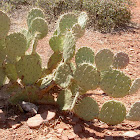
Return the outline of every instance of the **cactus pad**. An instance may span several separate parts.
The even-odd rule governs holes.
[[[65,37],[63,45],[63,54],[64,62],[69,62],[67,61],[71,60],[75,53],[75,45],[76,41],[75,43],[75,38],[72,33],[68,31],[65,36]]]
[[[16,81],[18,78],[18,77],[16,69],[15,64],[9,63],[5,65],[5,72],[8,78],[12,81]]]
[[[72,102],[72,94],[70,90],[66,89],[66,90],[61,91],[58,96],[57,100],[57,104],[58,104],[60,109],[63,110],[69,110],[71,106]]]
[[[96,66],[99,71],[103,71],[101,70],[105,71],[103,70],[108,70],[113,62],[113,56],[114,54],[108,49],[104,49],[102,50],[101,50],[96,54],[95,59]]]
[[[104,122],[108,124],[109,125],[116,125],[120,123],[125,119],[126,113],[126,109],[124,105],[120,102],[111,100],[112,101],[109,101],[103,104],[103,105],[99,114],[99,119]]]
[[[98,117],[99,112],[99,108],[97,103],[93,98],[89,97],[84,97],[86,98],[83,98],[81,102],[76,105],[75,105],[74,109],[74,113],[79,117],[84,120],[89,121],[90,121]]]
[[[26,55],[17,62],[16,67],[19,78],[21,79],[24,84],[29,85],[33,84],[40,78],[42,70],[41,66],[41,62],[40,57],[38,54],[33,54],[31,55]]]
[[[12,58],[15,59],[13,58],[19,57],[24,55],[26,50],[27,50],[26,45],[27,47],[27,42],[26,38],[23,34],[19,33],[14,33],[10,34],[9,36],[7,36],[5,41],[6,43],[6,52],[8,56],[9,60],[10,58],[12,62]]]
[[[83,28],[85,28],[88,18],[87,13],[85,12],[81,12],[79,16],[78,17],[78,24]]]
[[[58,65],[61,61],[62,59],[62,54],[60,53],[53,53],[49,59],[48,62],[47,67],[50,72],[52,72]]]
[[[80,25],[77,23],[75,24],[74,24],[72,28],[72,32],[74,35],[76,39],[80,38],[84,35],[85,31],[85,29],[82,29]]]
[[[123,52],[121,52],[117,53],[114,57],[113,66],[116,68],[122,69],[126,67],[127,66],[129,62],[129,58],[127,54]]]
[[[129,94],[135,94],[137,91],[138,93],[138,91],[140,88],[140,78],[138,78],[134,80],[130,88]]]
[[[94,53],[92,49],[87,47],[83,47],[79,49],[75,56],[75,61],[77,66],[78,65],[82,63],[89,63],[93,64],[94,62]]]
[[[37,17],[45,18],[45,16],[42,10],[38,8],[35,8],[31,9],[31,10],[28,14],[27,21],[28,27],[30,27],[32,20],[36,18]]]
[[[72,78],[71,74],[72,74],[70,67],[68,64],[61,63],[61,64],[57,67],[56,72],[54,79],[54,80],[56,83],[56,85],[57,83],[60,87],[65,88],[69,85]]]
[[[45,19],[38,17],[36,18],[31,22],[31,27],[30,25],[29,32],[33,35],[35,35],[35,33],[40,33],[38,35],[38,39],[43,39],[48,33],[48,25],[46,21],[45,20]]]
[[[115,70],[111,70],[107,72],[106,72],[101,81],[100,86],[102,90],[110,96],[117,98],[123,97],[129,94],[129,92],[131,84],[131,79],[123,73],[119,71]]]
[[[134,103],[131,108],[126,117],[126,119],[130,120],[131,121],[140,121],[140,101],[138,101]]]
[[[70,30],[75,23],[77,23],[78,19],[77,21],[77,16],[71,13],[65,13],[67,14],[64,14],[60,17],[59,22],[59,26],[61,33],[65,33],[63,32]]]
[[[79,86],[83,88],[85,91],[92,90],[96,89],[98,87],[100,80],[100,75],[98,71],[97,73],[97,71],[92,64],[84,63],[80,65],[79,65],[76,70],[74,74],[74,78]]]
[[[63,50],[63,46],[64,36],[62,35],[55,35],[52,37],[51,38],[49,41],[49,44],[51,48],[54,52],[62,52]]]
[[[0,11],[0,40],[4,38],[5,38],[8,33],[10,29],[10,19],[9,18],[4,12]]]
[[[0,69],[0,77],[1,75],[0,82],[0,86],[3,86],[5,83],[6,79],[6,75],[3,68],[1,66]]]

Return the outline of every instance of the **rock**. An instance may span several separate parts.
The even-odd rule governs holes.
[[[128,137],[132,137],[130,138],[134,137],[132,138],[139,136],[140,136],[139,134],[134,131],[128,131],[124,133],[123,136]]]
[[[64,135],[60,138],[63,140],[68,140],[68,137]]]
[[[36,114],[35,116],[28,119],[27,121],[27,125],[31,128],[37,128],[43,123],[43,119],[40,114]]]
[[[37,115],[38,108],[35,104],[28,102],[22,101],[21,106],[24,110],[31,113],[35,115],[36,113]]]
[[[41,114],[41,116],[44,122],[47,122],[54,118],[56,114],[56,111],[45,111],[45,112]]]
[[[6,122],[5,121],[6,119],[5,114],[0,108],[0,123]]]
[[[82,126],[79,124],[77,124],[73,127],[75,128],[73,128],[75,133],[81,133],[83,130]]]

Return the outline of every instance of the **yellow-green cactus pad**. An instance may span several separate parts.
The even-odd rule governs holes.
[[[99,111],[99,107],[97,103],[93,98],[89,97],[86,97],[82,99],[82,101],[76,105],[75,105],[74,109],[74,113],[79,117],[84,120],[89,121],[90,121],[98,117]]]
[[[75,56],[75,59],[76,65],[80,65],[82,63],[89,63],[93,64],[94,62],[94,53],[92,49],[88,47],[84,47],[80,48],[77,52]]]
[[[26,45],[27,47],[27,42],[26,38],[22,33],[18,32],[19,33],[13,33],[7,36],[5,41],[6,45],[6,49],[7,57],[12,60],[12,59],[25,55],[26,49],[27,51]]]
[[[30,10],[28,14],[27,21],[28,27],[30,27],[32,20],[36,18],[37,17],[45,18],[45,14],[44,13],[41,9],[37,8],[34,8]]]
[[[81,12],[79,16],[78,17],[78,24],[83,28],[85,28],[86,25],[88,20],[88,17],[86,12]]]
[[[18,78],[18,77],[15,64],[9,63],[5,65],[5,72],[8,78],[12,81],[16,81]]]
[[[120,123],[125,119],[126,115],[126,109],[124,105],[125,104],[120,103],[122,102],[116,101],[110,100],[112,101],[107,101],[109,102],[104,103],[99,114],[99,119],[104,122],[108,124],[109,125],[116,125]]]
[[[99,85],[100,79],[100,75],[98,71],[97,73],[97,71],[93,65],[88,63],[84,63],[80,65],[79,65],[76,70],[74,74],[74,78],[79,86],[85,90],[85,91],[92,90],[96,89]]]
[[[51,48],[54,52],[62,52],[63,51],[63,47],[64,37],[63,35],[54,35],[54,37],[53,35],[49,41],[49,44]]]
[[[10,19],[4,12],[0,11],[0,40],[4,38],[5,38],[8,33],[10,29]]]
[[[37,54],[33,54],[31,55],[26,55],[17,62],[16,66],[17,72],[19,77],[25,85],[31,85],[35,83],[40,77],[42,72],[41,64],[41,60],[39,55]]]
[[[76,43],[75,38],[72,33],[73,32],[68,31],[65,36],[63,46],[63,54],[64,62],[67,62],[71,60],[75,53],[75,45]]]
[[[134,80],[130,88],[129,94],[134,94],[138,92],[140,88],[140,78],[138,78]]]
[[[129,94],[129,92],[131,84],[131,79],[123,73],[117,70],[111,70],[107,72],[106,71],[100,83],[100,86],[103,91],[110,96],[117,98],[123,97]]]
[[[99,71],[101,71],[108,70],[112,64],[113,62],[113,56],[114,56],[113,52],[112,52],[108,49],[104,49],[102,50],[101,50],[96,54],[95,59],[96,66]]]
[[[0,86],[3,86],[5,84],[6,80],[6,75],[4,71],[3,67],[0,67],[0,77],[1,75],[0,82]]]
[[[64,88],[68,87],[70,83],[72,78],[72,74],[70,66],[67,64],[62,63],[60,64],[59,65],[56,70],[56,74],[55,75],[54,80],[56,83],[57,84],[61,87]]]
[[[56,53],[54,52],[51,56],[48,61],[47,67],[50,72],[52,72],[58,65],[62,60],[62,54],[60,53]]]
[[[72,102],[72,94],[70,90],[68,89],[64,89],[66,90],[61,91],[58,96],[57,100],[57,104],[58,104],[60,109],[63,110],[69,110],[71,106]]]
[[[126,119],[130,120],[131,121],[140,121],[140,101],[138,101],[134,103],[128,113],[126,117]]]
[[[45,19],[38,17],[34,19],[34,21],[33,19],[29,28],[29,32],[33,35],[36,35],[34,34],[38,33],[38,39],[43,39],[48,33],[48,24],[45,20]]]
[[[65,33],[63,32],[70,30],[74,24],[78,22],[77,17],[75,14],[69,13],[65,13],[67,14],[64,14],[60,17],[59,22],[59,26],[61,33]]]

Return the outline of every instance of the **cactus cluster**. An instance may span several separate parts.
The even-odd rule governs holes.
[[[2,53],[0,61],[0,75],[1,73],[0,85],[3,85],[6,77],[6,75],[13,84],[9,89],[11,95],[10,102],[15,104],[22,100],[27,101],[46,104],[47,103],[58,104],[61,110],[69,110],[73,112],[82,119],[88,121],[92,120],[96,118],[110,125],[115,125],[122,122],[126,116],[126,109],[123,103],[113,100],[104,103],[100,111],[97,101],[93,99],[94,98],[82,96],[90,90],[95,90],[100,87],[106,94],[112,97],[117,98],[123,97],[127,95],[136,93],[139,89],[139,78],[133,82],[127,75],[120,71],[120,69],[125,68],[129,62],[129,56],[123,52],[115,54],[109,49],[102,49],[96,55],[91,48],[84,46],[76,51],[76,41],[84,35],[86,25],[88,18],[86,11],[79,14],[67,13],[62,15],[58,20],[57,27],[49,41],[50,48],[54,51],[48,62],[45,68],[42,68],[41,58],[36,51],[37,43],[38,41],[46,36],[48,32],[48,27],[43,10],[34,7],[29,13],[27,17],[27,21],[28,29],[22,29],[22,31],[17,33],[8,34],[10,27],[10,19],[6,14],[0,11],[0,33],[0,53]],[[138,120],[139,116],[139,101],[130,110],[127,116],[128,119]],[[53,95],[47,94],[56,84],[62,91],[58,94],[57,101],[55,101]],[[33,49],[31,53],[27,54],[29,48]],[[14,85],[16,81],[20,81],[20,84]],[[20,86],[21,83],[23,87]]]

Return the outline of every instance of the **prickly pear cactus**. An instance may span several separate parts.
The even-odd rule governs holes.
[[[100,76],[99,72],[97,72],[96,68],[91,64],[87,63],[83,63],[81,64],[77,67],[75,72],[74,74],[74,78],[79,86],[83,88],[85,91],[92,90],[96,89],[99,85],[100,80]]]
[[[33,35],[36,35],[34,34],[38,33],[38,39],[43,39],[48,33],[48,23],[45,21],[46,20],[40,17],[35,17],[37,18],[33,19],[29,28],[29,32]]]
[[[0,39],[0,67],[4,66],[3,65],[3,63],[6,57],[5,44],[5,39]]]
[[[61,16],[59,20],[59,28],[61,33],[65,33],[65,31],[67,31],[71,29],[74,24],[78,22],[77,17],[75,14],[71,13],[67,13],[62,15]]]
[[[3,67],[0,67],[0,77],[1,75],[0,82],[0,86],[3,86],[5,84],[6,80],[6,75],[4,70]]]
[[[79,16],[78,17],[78,24],[82,27],[80,28],[84,29],[86,25],[88,20],[88,16],[86,12],[81,12]]]
[[[129,94],[134,94],[138,92],[140,88],[140,78],[138,78],[134,80],[130,88]]]
[[[129,62],[129,58],[127,54],[123,52],[121,52],[117,53],[114,57],[113,66],[116,68],[121,69],[125,68],[128,64]]]
[[[28,14],[27,20],[27,24],[29,28],[30,26],[32,21],[37,17],[45,18],[45,16],[42,10],[38,8],[34,8],[30,10]]]
[[[108,49],[105,49],[101,50],[96,54],[95,59],[96,66],[99,71],[109,70],[109,69],[113,62],[113,56],[114,56],[113,52],[112,52]]]
[[[0,11],[0,40],[6,37],[10,29],[10,19],[9,18],[4,12]]]
[[[69,110],[71,106],[72,102],[72,94],[70,90],[68,89],[64,89],[66,90],[61,91],[58,96],[57,101],[58,104],[60,109],[63,110]]]
[[[64,88],[68,87],[71,81],[72,77],[72,73],[69,65],[64,63],[62,63],[57,67],[56,72],[54,79],[54,80],[56,83],[57,84],[61,87]]]
[[[134,103],[128,113],[126,117],[126,119],[130,120],[131,121],[140,121],[140,101],[138,101]]]
[[[47,67],[50,72],[52,72],[58,65],[62,60],[62,54],[60,53],[53,53],[49,59],[48,62]]]
[[[17,57],[21,57],[21,56],[25,55],[25,53],[27,50],[26,45],[27,47],[27,41],[25,36],[19,32],[15,33],[13,33],[7,36],[5,41],[6,45],[6,52],[8,59],[8,61],[12,62],[13,64],[14,60],[16,60]]]
[[[124,105],[120,102],[119,101],[115,101],[111,100],[112,101],[106,101],[108,102],[104,103],[99,114],[99,119],[104,122],[108,124],[109,125],[115,125],[120,123],[125,119],[126,113],[126,109]]]
[[[75,43],[75,38],[72,33],[73,32],[68,31],[65,36],[63,47],[63,54],[64,62],[67,62],[71,60],[75,53],[75,45],[76,41]]]
[[[41,61],[40,56],[36,53],[37,54],[27,55],[26,55],[19,60],[16,65],[17,72],[19,77],[25,85],[31,85],[33,84],[40,78],[42,70],[41,65]]]
[[[99,108],[97,103],[93,98],[89,97],[87,97],[83,98],[80,102],[79,100],[79,104],[78,102],[77,105],[75,105],[74,109],[74,113],[79,117],[84,120],[89,121],[90,121],[98,117],[99,112]]]
[[[84,47],[80,48],[77,52],[75,56],[75,59],[76,65],[80,65],[82,63],[89,63],[93,64],[94,62],[94,53],[92,49],[88,47]]]
[[[123,73],[117,70],[111,70],[107,72],[101,77],[103,77],[100,83],[100,86],[103,91],[110,96],[117,98],[123,97],[129,94],[129,92],[131,84],[131,79]]]

